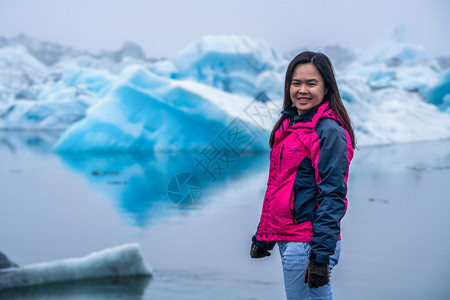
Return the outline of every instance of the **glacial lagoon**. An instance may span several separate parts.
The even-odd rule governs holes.
[[[229,152],[215,153],[205,148],[203,152],[63,154],[52,153],[51,147],[58,135],[50,133],[1,132],[0,139],[0,250],[20,265],[82,256],[94,251],[126,243],[140,243],[145,259],[154,269],[153,279],[96,280],[0,291],[0,298],[17,299],[284,299],[281,263],[277,248],[266,259],[252,260],[249,256],[250,239],[257,226],[267,179],[268,152],[237,153]],[[423,143],[410,143],[360,148],[355,154],[349,177],[349,208],[342,222],[342,250],[340,264],[333,270],[334,299],[450,299],[446,268],[450,262],[448,251],[450,247],[450,196],[450,140]]]

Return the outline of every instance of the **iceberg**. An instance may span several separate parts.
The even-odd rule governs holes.
[[[152,277],[152,269],[145,261],[142,255],[138,244],[126,244],[123,245],[94,252],[84,257],[67,259],[30,265],[0,269],[0,290],[4,289],[22,287],[52,283],[114,277]]]
[[[353,121],[359,145],[375,145],[408,142],[416,142],[446,139],[450,138],[450,113],[445,113],[448,106],[445,96],[449,93],[450,79],[448,66],[439,62],[437,58],[429,58],[425,50],[421,47],[407,44],[403,41],[405,32],[405,27],[398,27],[393,30],[389,38],[371,47],[339,73],[337,77],[341,95]]]
[[[348,110],[353,123],[357,138],[357,143],[364,146],[373,145],[383,145],[395,143],[428,141],[446,139],[450,138],[450,115],[439,112],[438,108],[425,102],[419,93],[408,91],[399,87],[391,86],[377,90],[371,90],[368,86],[361,83],[360,80],[343,80],[339,82],[342,97]]]
[[[245,146],[249,150],[261,150],[265,148],[265,141],[263,131],[253,120],[250,115],[244,112],[254,99],[224,92],[205,85],[190,81],[174,80],[159,76],[139,66],[133,66],[127,68],[120,74],[114,90],[100,102],[89,109],[86,118],[75,124],[65,131],[54,148],[58,152],[91,151],[95,152],[116,151],[156,151],[201,150],[216,137],[227,129],[234,131],[233,142],[239,142],[240,147]],[[219,148],[227,148],[224,144]]]
[[[37,83],[29,86],[19,86],[9,89],[10,92],[14,93],[14,97],[6,93],[4,95],[5,99],[0,102],[0,128],[11,130],[64,130],[75,122],[84,118],[87,109],[109,92],[112,86],[115,76],[105,71],[81,68],[75,65],[66,65],[61,71],[61,73],[51,73],[43,74],[39,73],[40,77],[35,74],[32,80]],[[3,80],[3,86],[7,86],[7,82]],[[26,74],[30,74],[25,70]]]
[[[84,118],[86,109],[101,99],[111,89],[117,75],[125,66],[137,64],[144,65],[150,64],[157,60],[145,57],[139,45],[127,41],[120,50],[97,55],[52,43],[39,41],[24,35],[7,39],[0,36],[0,129],[9,130],[47,130],[60,131],[65,129],[75,122]]]
[[[243,36],[228,35],[214,36],[209,35],[189,45],[177,55],[172,65],[165,62],[157,63],[151,69],[162,75],[168,75],[174,79],[188,79],[209,85],[224,91],[254,97],[261,93],[275,93],[279,95],[283,92],[282,84],[283,76],[280,76],[287,65],[286,59],[271,46],[261,39],[253,39]]]

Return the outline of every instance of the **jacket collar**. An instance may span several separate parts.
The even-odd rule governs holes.
[[[318,107],[317,107],[302,114],[298,115],[298,111],[296,107],[294,106],[293,106],[283,111],[282,114],[286,115],[290,119],[292,123],[303,122],[311,122],[313,117],[317,112]]]
[[[329,107],[329,102],[327,101],[320,105],[315,108],[300,115],[298,115],[297,107],[293,106],[281,112],[288,117],[283,123],[283,128],[300,128],[298,127],[307,128],[315,128],[318,120],[325,117],[330,118],[337,119],[335,120],[340,121],[339,119],[333,112]]]

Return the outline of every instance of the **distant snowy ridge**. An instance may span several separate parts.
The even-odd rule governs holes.
[[[70,281],[110,277],[141,276],[147,277],[152,276],[152,270],[143,258],[138,244],[127,244],[91,253],[86,256],[78,258],[73,258],[18,267],[13,267],[4,269],[0,269],[0,290],[10,288],[24,287],[28,286]]]
[[[151,62],[140,60],[137,48],[129,47],[137,51],[134,57],[116,64],[109,56],[94,58],[90,56],[64,57],[50,67],[37,60],[23,45],[7,45],[0,49],[0,66],[4,66],[0,75],[0,128],[11,130],[66,130],[54,148],[60,151],[139,151],[200,149],[237,118],[259,138],[249,149],[267,149],[268,133],[281,108],[284,74],[288,60],[264,41],[241,36],[208,36],[187,46],[174,59]],[[337,47],[323,48],[337,58],[336,71],[341,95],[352,117],[359,145],[374,145],[400,142],[450,139],[450,57],[430,58],[424,49],[402,42],[402,30],[398,31],[374,47],[360,52],[354,52]],[[258,112],[268,114],[268,102],[272,110],[271,124],[265,123],[263,127],[245,111],[252,101],[267,106]]]
[[[34,57],[42,63],[48,66],[51,66],[61,61],[66,57],[75,57],[88,56],[95,59],[104,58],[108,58],[115,62],[119,62],[128,57],[134,58],[143,61],[148,61],[153,62],[158,59],[152,58],[148,58],[140,46],[136,43],[127,40],[122,47],[122,48],[116,51],[104,51],[99,54],[95,54],[84,50],[80,50],[69,47],[63,46],[59,44],[51,42],[38,40],[23,34],[18,35],[10,38],[2,37],[0,35],[0,48],[22,46]]]

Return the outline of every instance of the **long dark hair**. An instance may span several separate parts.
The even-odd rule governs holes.
[[[355,148],[356,146],[355,136],[350,118],[342,101],[335,78],[334,71],[330,60],[325,54],[311,51],[304,51],[297,55],[290,63],[286,71],[283,106],[282,109],[285,110],[293,106],[293,103],[290,96],[290,87],[294,70],[297,65],[310,63],[315,66],[323,78],[325,87],[327,91],[322,102],[327,100],[329,101],[329,105],[333,112],[342,120],[344,127],[348,132],[351,139],[352,147]],[[270,147],[273,147],[275,133],[281,125],[281,124],[288,116],[282,114],[280,118],[275,124],[271,134],[269,143]]]

